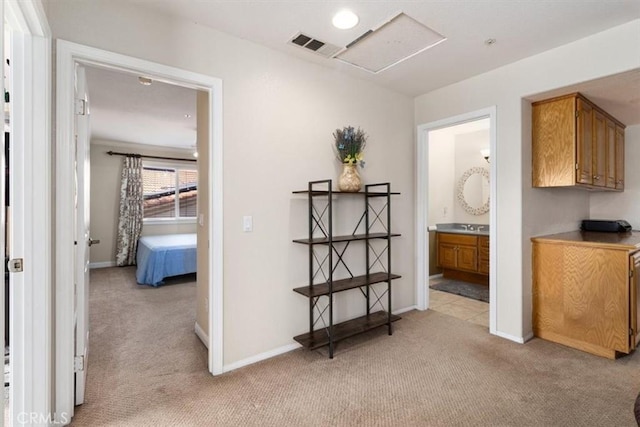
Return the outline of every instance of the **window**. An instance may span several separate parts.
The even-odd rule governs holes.
[[[183,166],[171,166],[144,164],[142,174],[144,202],[143,207],[145,220],[150,219],[166,220],[193,219],[197,216],[197,170]]]

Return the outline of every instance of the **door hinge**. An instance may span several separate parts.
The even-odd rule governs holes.
[[[21,258],[16,258],[8,261],[8,268],[9,272],[14,273],[23,272],[23,268],[24,260]]]
[[[86,115],[86,100],[84,99],[76,99],[75,102],[75,114],[78,115]]]
[[[578,170],[579,170],[579,165],[577,162],[575,165],[575,169]]]
[[[631,327],[629,330],[629,334],[630,336],[634,336],[634,331]]]
[[[634,270],[629,270],[629,276],[630,278],[634,276]]]
[[[74,372],[77,372],[84,371],[84,356],[75,356],[74,359]]]

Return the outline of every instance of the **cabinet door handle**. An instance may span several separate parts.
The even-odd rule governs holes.
[[[598,175],[594,175],[593,178],[593,180],[597,181],[600,180],[600,176]]]

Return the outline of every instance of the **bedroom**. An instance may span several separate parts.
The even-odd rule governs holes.
[[[197,224],[198,212],[203,212],[198,195],[198,174],[207,162],[197,158],[198,91],[117,71],[86,67],[87,83],[90,108],[91,150],[90,160],[91,172],[90,210],[91,238],[100,243],[91,245],[90,306],[91,354],[100,354],[98,361],[111,360],[107,363],[96,363],[87,377],[86,394],[88,398],[109,380],[122,381],[122,376],[106,375],[113,363],[133,368],[124,381],[132,381],[136,372],[149,376],[160,375],[179,360],[188,360],[189,365],[206,371],[206,321],[196,322],[196,308],[206,303],[205,298],[198,299],[198,281],[206,279],[206,273],[196,275],[196,234],[202,227]],[[143,216],[137,249],[119,237],[119,228],[127,235],[132,228],[119,219],[120,211],[126,216],[131,203],[120,206],[122,175],[124,161],[140,161],[143,202]],[[140,353],[156,354],[151,364],[147,358],[144,368],[127,358]],[[140,154],[142,158],[136,159],[121,155],[128,153]],[[167,327],[157,329],[152,326],[165,322]],[[160,246],[168,239],[170,248]],[[166,347],[172,348],[172,352],[162,351]]]

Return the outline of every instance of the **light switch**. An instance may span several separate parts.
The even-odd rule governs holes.
[[[244,216],[243,219],[243,231],[246,232],[252,232],[253,228],[253,223],[252,216]]]

